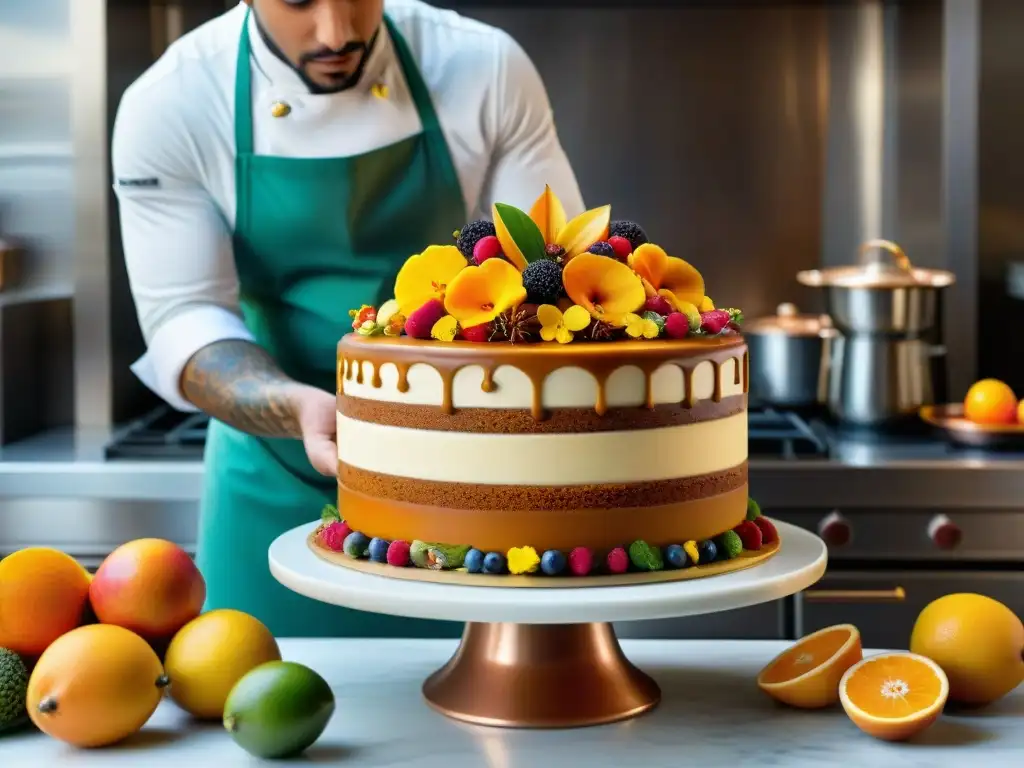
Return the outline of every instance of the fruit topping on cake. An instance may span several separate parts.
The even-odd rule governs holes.
[[[492,221],[475,220],[454,233],[455,245],[435,244],[408,258],[397,275],[393,298],[377,308],[365,305],[350,311],[353,332],[366,336],[399,336],[443,342],[569,343],[713,337],[738,333],[743,316],[739,310],[717,308],[705,292],[704,278],[694,266],[651,241],[642,227],[634,221],[611,221],[611,206],[596,207],[569,220],[562,203],[548,186],[527,211],[499,202],[492,207]]]

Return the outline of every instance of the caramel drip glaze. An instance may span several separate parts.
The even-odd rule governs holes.
[[[364,365],[369,364],[373,371],[370,385],[376,388],[382,386],[379,371],[384,364],[393,364],[398,372],[397,389],[403,393],[409,390],[408,371],[415,364],[429,365],[437,371],[443,383],[442,411],[449,414],[454,412],[453,391],[456,374],[464,367],[479,366],[485,371],[481,386],[484,392],[494,392],[494,373],[501,366],[512,366],[524,373],[532,384],[532,416],[538,420],[544,419],[543,388],[547,377],[559,368],[578,367],[588,371],[597,382],[596,412],[602,416],[607,410],[606,380],[620,367],[631,366],[639,368],[645,377],[645,408],[655,407],[652,378],[655,371],[668,363],[682,369],[685,393],[683,407],[692,408],[695,404],[693,377],[696,366],[710,361],[714,371],[713,402],[722,401],[721,369],[724,363],[734,361],[734,385],[742,382],[744,394],[749,388],[749,353],[740,335],[689,340],[566,345],[455,342],[447,343],[399,338],[362,337],[351,333],[339,342],[339,393],[342,389],[342,377],[360,384],[364,382]]]

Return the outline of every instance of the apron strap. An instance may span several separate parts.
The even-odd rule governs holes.
[[[252,154],[254,150],[253,136],[251,72],[251,45],[249,33],[249,21],[251,9],[247,9],[238,48],[234,98],[235,104],[235,116],[234,125],[236,154],[239,156]]]

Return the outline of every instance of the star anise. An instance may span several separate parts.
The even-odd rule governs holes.
[[[541,325],[537,315],[537,304],[524,304],[512,309],[505,311],[495,319],[492,340],[501,341],[508,341],[514,344],[531,342],[539,340]]]
[[[583,331],[582,336],[593,341],[611,341],[617,338],[620,334],[621,329],[599,320],[594,319],[587,328]]]

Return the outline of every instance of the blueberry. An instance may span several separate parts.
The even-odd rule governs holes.
[[[380,538],[375,537],[370,541],[368,549],[369,559],[374,562],[383,563],[387,563],[387,553],[390,542]]]
[[[565,555],[560,550],[548,550],[543,553],[541,560],[541,568],[544,573],[551,576],[558,575],[563,572],[566,566],[567,562]]]
[[[664,552],[665,560],[671,568],[678,569],[685,568],[689,563],[688,557],[682,546],[677,544],[667,546]]]
[[[717,548],[713,540],[705,540],[698,543],[699,564],[706,564],[714,561],[717,556]]]
[[[470,549],[466,554],[464,560],[464,566],[469,573],[480,573],[484,567],[484,555],[480,550],[474,549]]]
[[[489,574],[501,574],[505,572],[506,568],[505,558],[499,553],[491,552],[485,556],[483,563],[483,572]]]
[[[343,550],[346,555],[355,558],[361,558],[367,553],[367,549],[369,545],[369,540],[364,534],[357,532],[351,532],[345,539],[343,546]]]

